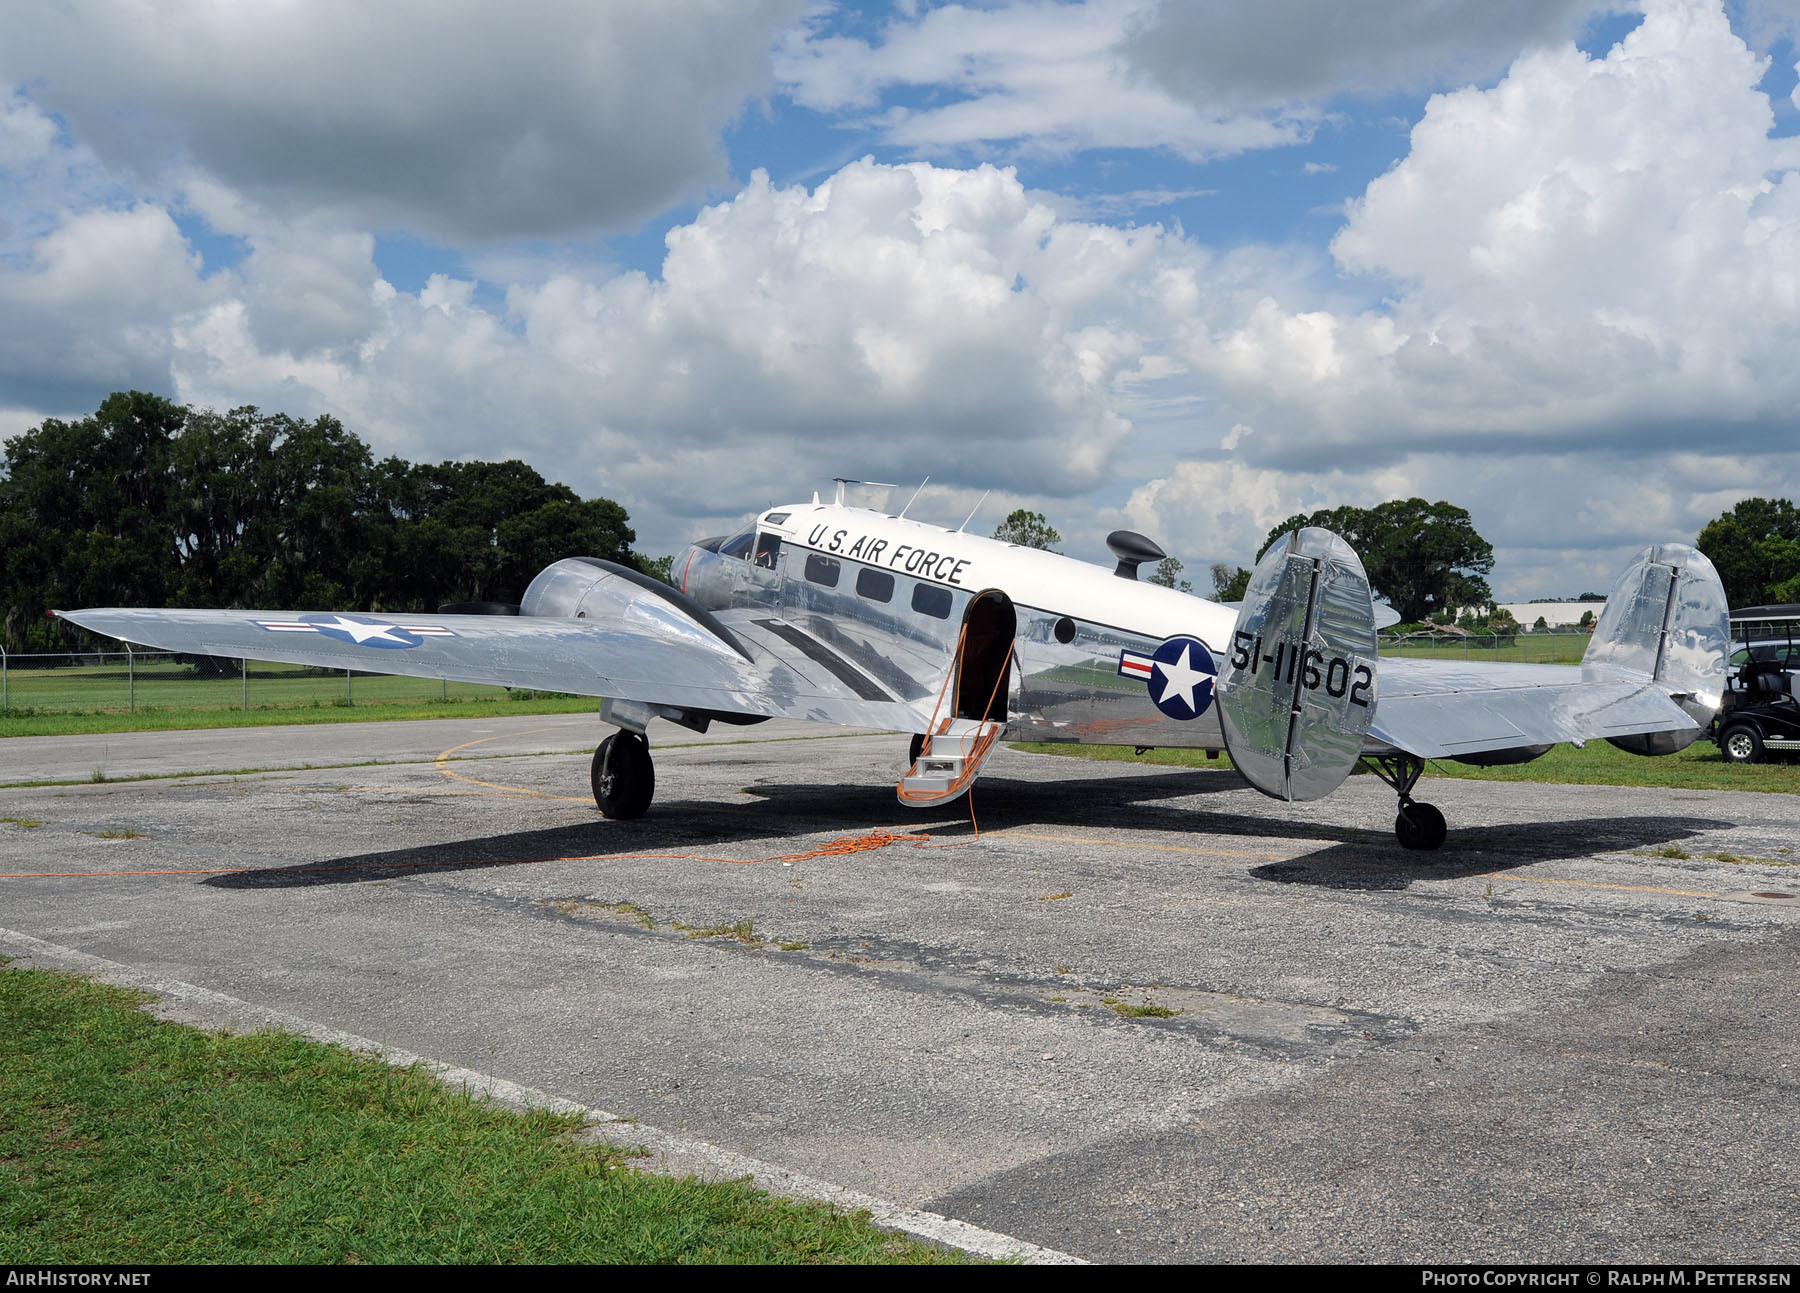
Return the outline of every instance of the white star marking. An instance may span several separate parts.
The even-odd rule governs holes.
[[[1175,662],[1157,662],[1156,667],[1166,681],[1161,700],[1166,703],[1171,696],[1179,695],[1189,709],[1198,710],[1194,697],[1195,687],[1208,680],[1212,676],[1191,668],[1192,646],[1185,646]]]
[[[321,621],[321,627],[334,627],[350,634],[358,645],[373,640],[396,643],[403,643],[405,639],[392,636],[395,626],[370,624],[349,620],[341,616],[334,616],[335,623],[327,626]]]

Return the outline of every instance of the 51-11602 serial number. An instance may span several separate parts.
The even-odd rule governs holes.
[[[1306,690],[1322,689],[1332,698],[1348,698],[1350,703],[1367,707],[1374,676],[1369,665],[1338,655],[1329,656],[1317,649],[1304,649],[1297,643],[1277,642],[1272,652],[1264,653],[1262,636],[1240,629],[1234,633],[1231,665],[1256,676],[1263,666],[1270,666],[1274,680],[1296,683]]]

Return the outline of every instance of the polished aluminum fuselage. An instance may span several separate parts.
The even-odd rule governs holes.
[[[813,503],[769,510],[748,534],[692,546],[675,558],[674,572],[683,591],[711,611],[759,611],[813,637],[904,700],[930,708],[945,687],[970,605],[984,594],[1001,594],[1017,618],[1006,700],[1008,739],[1220,749],[1223,745],[1215,706],[1184,722],[1158,711],[1142,678],[1120,674],[1122,652],[1150,655],[1171,636],[1199,639],[1218,664],[1235,622],[1234,611],[1188,594],[1131,579],[1071,558],[842,505]]]

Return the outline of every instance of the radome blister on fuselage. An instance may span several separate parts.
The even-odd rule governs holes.
[[[683,591],[710,610],[760,610],[822,642],[907,701],[935,696],[967,624],[971,635],[945,705],[970,718],[986,711],[999,718],[999,700],[988,710],[1008,642],[1014,651],[1004,695],[1008,739],[1222,748],[1211,688],[1232,633],[1236,612],[1203,599],[1055,554],[840,504],[813,503],[770,509],[751,528],[729,538],[704,541],[677,555],[674,570]],[[1158,651],[1176,658],[1174,676],[1153,664]]]

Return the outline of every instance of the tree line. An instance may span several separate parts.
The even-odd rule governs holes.
[[[1359,554],[1375,594],[1386,599],[1407,623],[1447,622],[1460,611],[1492,605],[1492,593],[1485,577],[1494,567],[1493,547],[1475,531],[1469,512],[1448,502],[1413,499],[1389,501],[1372,508],[1340,507],[1293,515],[1271,529],[1258,551],[1259,559],[1281,536],[1303,526],[1322,526],[1337,532]],[[1695,545],[1715,563],[1731,607],[1800,603],[1800,510],[1790,499],[1745,498],[1702,529]],[[1061,537],[1041,514],[1019,510],[1010,515],[994,536],[1030,546],[1048,547]],[[1218,562],[1211,567],[1214,598],[1228,603],[1243,599],[1251,572],[1246,568]],[[1149,581],[1191,592],[1191,583],[1178,579],[1184,564],[1171,556],[1159,564]],[[1604,601],[1600,593],[1583,593],[1576,601]],[[1584,628],[1594,621],[1591,612],[1583,617]],[[1485,612],[1474,618],[1484,624],[1490,618]]]
[[[1711,559],[1719,573],[1732,608],[1800,602],[1800,511],[1791,500],[1755,497],[1741,501],[1706,526],[1699,535],[1696,546]]]
[[[539,569],[562,556],[593,555],[664,574],[636,555],[626,509],[608,498],[584,499],[520,461],[411,463],[394,456],[376,460],[365,443],[331,416],[304,421],[247,407],[224,412],[188,408],[151,394],[111,394],[93,415],[76,421],[50,420],[6,442],[0,492],[0,604],[8,652],[62,649],[62,627],[45,617],[45,609],[113,605],[366,610],[389,613],[430,611],[447,602],[516,601]]]

